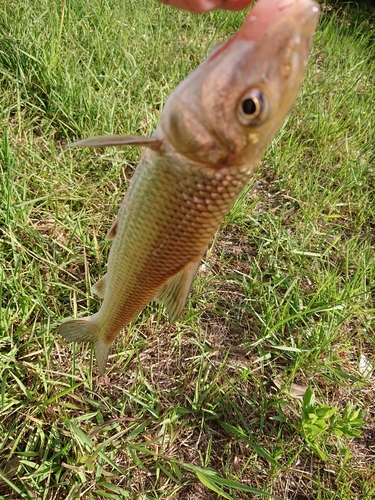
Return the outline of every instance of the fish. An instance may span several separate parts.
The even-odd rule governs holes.
[[[153,300],[164,305],[172,323],[181,315],[202,257],[224,218],[248,183],[260,162],[263,154],[287,116],[294,102],[303,78],[319,16],[319,5],[312,0],[260,0],[247,15],[241,29],[228,40],[214,47],[206,59],[174,89],[165,104],[154,134],[149,137],[110,135],[93,137],[73,143],[67,147],[141,146],[145,148],[115,220],[106,235],[113,241],[109,252],[107,272],[91,289],[103,301],[99,310],[91,316],[65,320],[57,330],[66,340],[74,342],[91,342],[100,374],[104,374],[111,347],[120,331],[128,324]]]

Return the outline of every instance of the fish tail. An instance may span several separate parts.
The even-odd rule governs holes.
[[[112,345],[105,343],[99,333],[91,317],[83,317],[85,318],[80,318],[68,320],[61,324],[58,328],[58,332],[67,340],[73,342],[89,342],[93,345],[95,356],[98,365],[100,376],[105,372],[108,356]]]

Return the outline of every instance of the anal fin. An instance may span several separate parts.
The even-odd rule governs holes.
[[[107,274],[105,274],[102,278],[91,287],[91,292],[98,296],[101,299],[103,299],[105,295],[106,288]]]
[[[171,322],[175,321],[181,314],[193,281],[200,263],[200,258],[198,261],[194,261],[188,264],[178,273],[167,280],[161,287],[154,298],[155,301],[164,304]]]

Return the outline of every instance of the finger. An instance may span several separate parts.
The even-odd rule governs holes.
[[[162,3],[177,8],[191,12],[196,13],[201,13],[210,11],[220,7],[223,2],[222,0],[158,0]]]
[[[191,12],[198,13],[208,12],[219,8],[227,10],[240,10],[248,6],[254,0],[158,0],[162,3],[179,9],[186,10]]]
[[[219,8],[227,10],[240,10],[245,8],[250,5],[254,1],[252,0],[222,0],[220,5],[215,8]]]

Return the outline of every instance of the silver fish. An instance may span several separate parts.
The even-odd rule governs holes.
[[[311,0],[260,0],[247,16],[241,29],[231,39],[215,48],[205,61],[174,90],[166,103],[158,126],[153,136],[148,138],[125,136],[99,136],[77,142],[69,146],[94,147],[116,145],[138,145],[146,148],[133,177],[117,217],[107,235],[113,242],[109,256],[107,273],[91,290],[104,300],[100,310],[92,316],[68,320],[60,325],[59,332],[67,341],[92,342],[101,375],[105,369],[110,348],[120,330],[126,325],[153,299],[164,304],[172,322],[181,314],[202,256],[215,232],[256,169],[265,150],[280,127],[294,102],[303,76],[319,15],[319,6]]]

